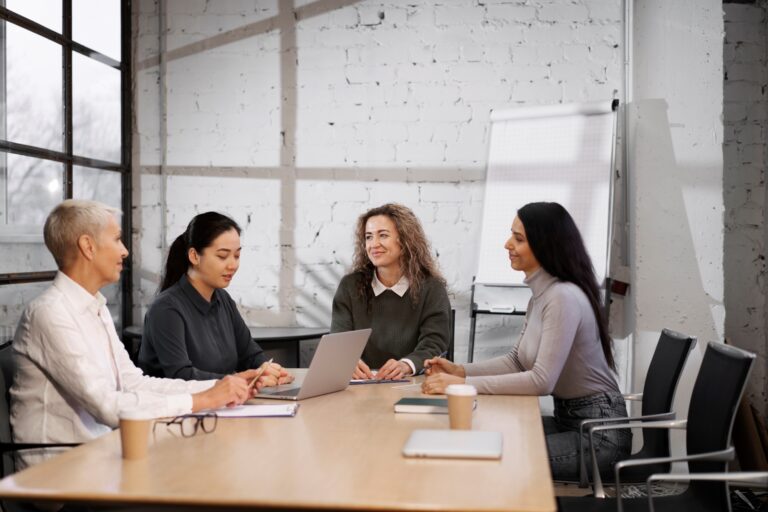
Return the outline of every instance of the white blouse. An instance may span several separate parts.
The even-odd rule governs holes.
[[[84,442],[104,434],[118,426],[118,414],[121,409],[139,408],[156,417],[172,416],[192,412],[192,394],[210,388],[216,381],[188,381],[147,377],[133,364],[117,334],[102,293],[93,295],[60,271],[51,286],[28,305],[20,320],[13,344],[14,357],[17,369],[11,391],[11,421],[15,441],[31,443],[61,443]],[[23,466],[34,464],[53,454],[53,450],[23,451],[19,463]]]

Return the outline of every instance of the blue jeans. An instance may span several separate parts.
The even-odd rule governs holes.
[[[546,416],[542,418],[553,479],[563,481],[577,481],[579,477],[579,425],[582,420],[603,418],[628,417],[624,398],[618,393],[599,393],[593,395],[572,399],[554,399],[554,417]],[[594,436],[595,451],[601,475],[610,474],[614,463],[630,455],[632,434],[630,429],[619,429],[596,432]],[[588,437],[586,429],[583,444],[588,474],[592,474],[592,467],[590,462]]]

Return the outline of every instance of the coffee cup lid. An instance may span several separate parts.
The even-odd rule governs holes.
[[[476,388],[472,385],[464,384],[452,384],[446,387],[446,395],[471,396],[476,396],[477,392]]]

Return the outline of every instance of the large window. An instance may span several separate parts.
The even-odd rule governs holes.
[[[0,337],[15,324],[20,308],[31,296],[19,290],[40,290],[29,283],[49,281],[55,274],[55,265],[42,240],[42,224],[54,205],[66,198],[94,199],[122,209],[125,245],[130,244],[130,192],[130,160],[130,1],[110,0],[0,0]],[[106,290],[114,318],[119,325],[130,310],[130,267],[128,263],[120,286]]]

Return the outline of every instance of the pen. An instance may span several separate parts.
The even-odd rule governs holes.
[[[448,352],[447,350],[442,352],[436,357],[440,358],[444,358],[447,356]],[[424,369],[423,367],[417,374],[418,375],[420,375],[424,373],[428,367],[425,363]]]
[[[257,374],[251,381],[248,385],[248,393],[250,394],[251,391],[258,380],[262,375],[266,368],[273,362],[273,358],[272,358],[263,365],[262,366],[259,370]]]

